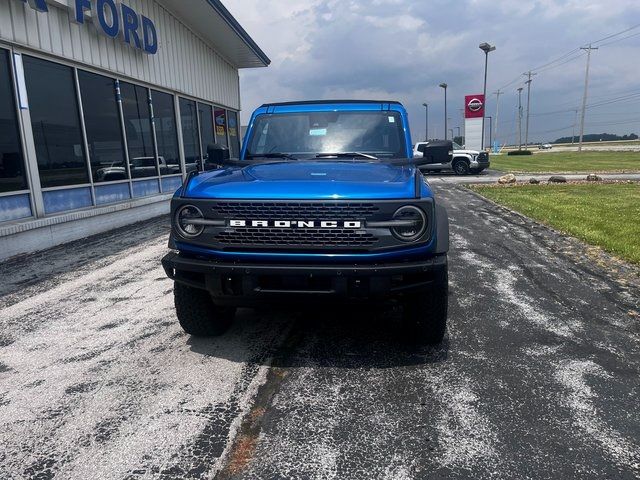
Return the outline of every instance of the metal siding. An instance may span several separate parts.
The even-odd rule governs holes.
[[[41,52],[60,56],[72,61],[117,74],[133,81],[139,81],[239,110],[238,71],[184,24],[154,0],[127,0],[127,4],[153,21],[158,31],[159,49],[157,55],[147,55],[116,40],[100,36],[89,20],[83,26],[72,23],[69,11],[50,5],[48,14],[37,12],[19,0],[0,0],[0,40],[31,48]]]
[[[12,27],[11,18],[12,20],[10,9],[8,2],[4,0],[0,0],[0,38],[7,38],[12,37]]]

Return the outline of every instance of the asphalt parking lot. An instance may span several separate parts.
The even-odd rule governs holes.
[[[171,285],[158,263],[166,250],[167,218],[160,219],[0,265],[0,478],[124,479],[225,478],[276,479],[280,478],[391,479],[435,478],[560,479],[631,479],[640,476],[640,294],[613,281],[604,269],[567,252],[571,244],[556,234],[498,208],[457,186],[433,184],[450,211],[452,235],[450,321],[448,337],[439,348],[418,347],[402,334],[394,308],[296,311],[241,311],[230,332],[218,339],[196,340],[184,335],[175,321]]]

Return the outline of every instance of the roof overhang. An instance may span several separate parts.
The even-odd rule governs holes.
[[[190,28],[237,68],[246,68],[265,67],[269,65],[271,61],[222,3],[220,0],[157,0],[172,13],[182,20]]]

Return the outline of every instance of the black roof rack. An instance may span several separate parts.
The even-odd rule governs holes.
[[[262,107],[273,107],[277,106],[298,105],[327,104],[368,104],[372,103],[381,104],[402,104],[398,101],[378,100],[312,100],[310,101],[298,101],[282,102],[263,104]]]

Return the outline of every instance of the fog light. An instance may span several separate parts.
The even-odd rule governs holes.
[[[191,238],[199,236],[204,230],[204,225],[192,221],[203,220],[204,216],[198,208],[192,205],[184,205],[176,212],[175,219],[175,224],[177,229],[182,236],[186,238]]]
[[[424,233],[427,227],[427,221],[425,213],[420,208],[413,206],[404,206],[397,210],[393,216],[393,220],[402,221],[402,225],[399,225],[392,227],[391,231],[395,237],[403,241],[409,242],[414,241],[421,237]]]

